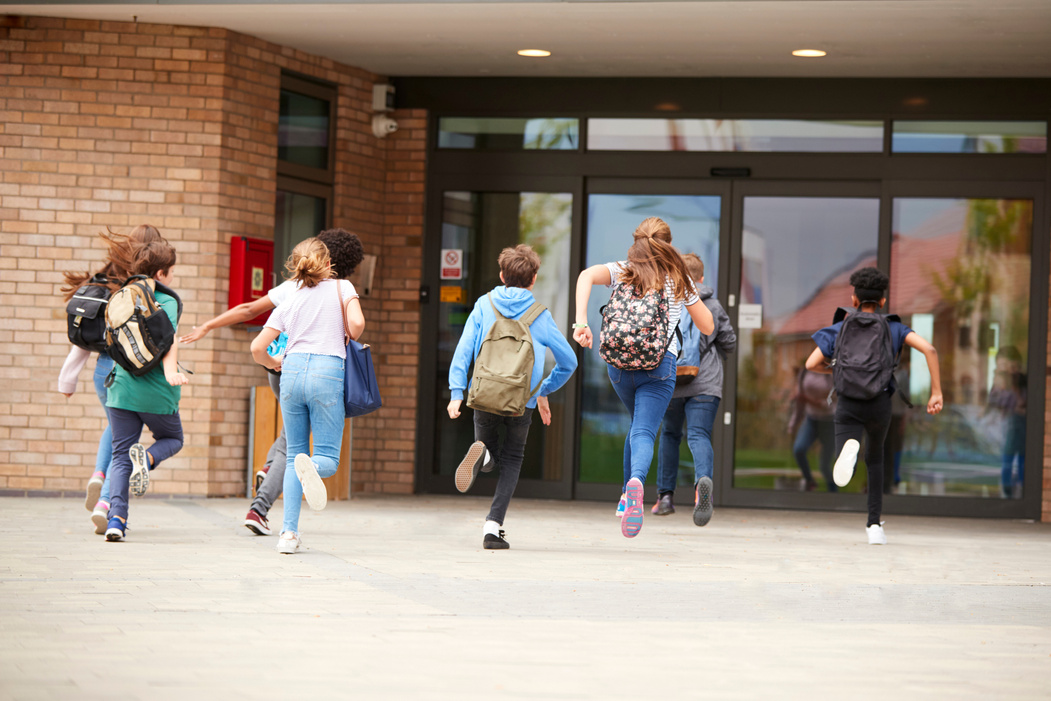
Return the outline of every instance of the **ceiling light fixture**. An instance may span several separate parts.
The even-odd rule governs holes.
[[[516,51],[518,55],[528,57],[547,57],[551,55],[551,52],[546,50],[540,49],[525,49]]]
[[[815,49],[799,49],[791,52],[793,56],[800,57],[823,57],[827,55],[826,51]]]

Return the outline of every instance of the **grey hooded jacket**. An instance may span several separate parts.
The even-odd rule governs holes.
[[[714,290],[706,285],[698,285],[699,296],[712,314],[715,326],[712,334],[705,336],[694,326],[688,312],[684,308],[680,321],[680,329],[683,335],[683,352],[678,362],[679,365],[694,365],[699,367],[698,375],[688,384],[677,386],[674,391],[673,398],[691,397],[703,394],[721,398],[723,385],[723,365],[726,355],[734,351],[737,343],[737,338],[726,312],[714,295]]]

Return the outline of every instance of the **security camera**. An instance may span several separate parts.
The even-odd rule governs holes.
[[[384,114],[375,114],[372,120],[372,131],[377,138],[382,138],[389,134],[396,132],[399,127],[398,122],[394,119]]]

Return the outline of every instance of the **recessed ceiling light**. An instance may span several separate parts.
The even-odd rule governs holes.
[[[546,57],[551,55],[551,52],[546,50],[540,49],[525,49],[517,51],[517,55],[528,57]]]
[[[792,55],[798,57],[822,57],[826,56],[826,51],[815,49],[800,49],[792,51]]]

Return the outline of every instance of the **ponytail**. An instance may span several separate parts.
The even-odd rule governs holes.
[[[298,282],[304,287],[316,287],[321,281],[332,278],[331,262],[328,249],[325,244],[316,237],[311,237],[297,244],[285,264],[290,279]]]
[[[666,279],[670,279],[673,286],[673,294],[676,299],[685,300],[692,288],[690,274],[682,257],[671,243],[672,238],[670,228],[666,222],[656,217],[650,217],[643,221],[634,232],[634,242],[628,252],[626,269],[621,279],[624,283],[636,287],[641,293],[663,288]]]

